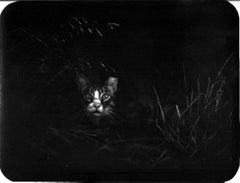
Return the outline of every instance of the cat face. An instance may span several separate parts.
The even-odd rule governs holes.
[[[114,77],[109,77],[102,86],[100,86],[92,85],[89,81],[85,76],[79,75],[78,78],[78,86],[81,92],[83,100],[83,106],[86,113],[88,115],[91,117],[111,116],[115,103],[114,104],[115,93],[117,90],[118,79]]]

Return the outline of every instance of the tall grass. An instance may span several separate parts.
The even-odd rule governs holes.
[[[44,132],[44,138],[43,142],[38,144],[41,150],[45,150],[47,154],[56,157],[61,156],[62,148],[74,148],[74,142],[80,145],[79,152],[81,152],[81,145],[84,141],[84,149],[87,144],[94,146],[96,156],[102,155],[105,157],[114,157],[122,162],[136,166],[144,167],[165,166],[165,162],[188,160],[192,161],[197,160],[209,160],[230,157],[231,133],[232,114],[231,99],[226,92],[226,80],[222,73],[227,64],[230,60],[232,56],[230,56],[219,70],[214,78],[208,77],[206,83],[202,83],[197,79],[195,89],[189,89],[184,65],[183,68],[183,78],[185,86],[185,94],[183,103],[178,103],[170,107],[161,103],[157,89],[153,86],[153,91],[156,102],[155,116],[147,122],[151,122],[153,128],[150,136],[141,136],[133,138],[124,138],[112,131],[110,137],[115,137],[106,141],[101,141],[100,137],[106,133],[102,130],[94,129],[89,131],[85,130],[81,126],[74,129],[67,130],[50,127]],[[169,162],[168,166],[176,166]]]
[[[222,74],[223,70],[233,55],[231,55],[222,66],[214,79],[208,77],[207,85],[206,88],[202,87],[199,80],[196,81],[197,89],[188,92],[187,87],[187,80],[184,65],[183,67],[184,79],[186,94],[185,104],[180,106],[186,106],[180,108],[178,104],[171,108],[170,112],[164,109],[159,99],[158,93],[155,88],[153,88],[158,106],[156,114],[156,121],[155,119],[156,126],[170,145],[170,149],[182,157],[192,159],[206,159],[216,157],[224,157],[229,149],[228,145],[230,145],[231,121],[231,114],[232,116],[231,108],[229,108],[230,100],[223,99],[224,92],[224,88],[226,81]]]

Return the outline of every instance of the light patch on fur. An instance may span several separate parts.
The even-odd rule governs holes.
[[[100,94],[98,90],[95,90],[94,93],[94,100],[100,100],[100,97],[99,99],[100,95]]]
[[[92,113],[94,113],[94,115],[99,116],[102,114],[99,114],[103,112],[103,108],[100,98],[100,92],[97,90],[96,90],[92,93],[94,93],[94,97],[92,102],[90,103],[89,104],[87,108],[88,111]]]

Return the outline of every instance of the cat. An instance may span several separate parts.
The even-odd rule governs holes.
[[[113,119],[115,103],[116,94],[118,86],[118,78],[116,77],[108,77],[103,84],[100,83],[92,80],[92,81],[84,75],[78,73],[77,76],[77,82],[78,88],[81,94],[82,101],[82,105],[85,113],[95,124],[100,122],[103,118]]]
[[[142,137],[146,135],[147,133],[151,133],[149,129],[154,125],[153,121],[156,111],[155,109],[157,104],[154,99],[154,95],[151,89],[151,84],[148,80],[140,79],[136,79],[129,85],[118,87],[119,83],[119,78],[110,76],[104,79],[100,79],[98,75],[92,74],[89,76],[77,73],[77,83],[80,93],[82,100],[82,104],[83,110],[86,115],[90,121],[94,128],[102,129],[102,128],[117,129],[117,130],[121,137],[127,138]],[[125,82],[122,79],[121,82]]]

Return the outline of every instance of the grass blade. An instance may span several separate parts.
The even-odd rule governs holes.
[[[176,105],[176,108],[179,119],[180,121],[180,117],[181,117],[178,105]]]
[[[221,68],[220,69],[217,75],[216,80],[218,79],[226,65],[230,60],[232,58],[233,54],[233,52],[228,58]]]
[[[201,96],[202,95],[200,95],[196,97],[186,109],[182,112],[181,117],[186,113],[184,112],[187,112],[191,107]]]
[[[164,112],[162,106],[158,95],[155,87],[153,87],[154,93],[157,100],[158,105],[160,110],[162,119],[164,124],[166,123],[165,118]]]

